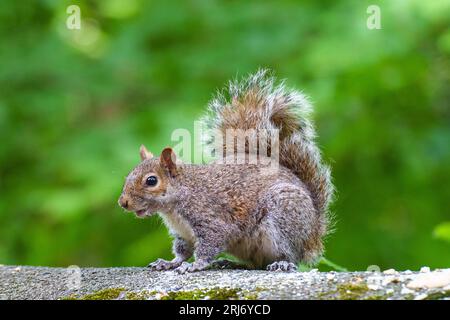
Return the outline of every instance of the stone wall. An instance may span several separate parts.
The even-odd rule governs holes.
[[[0,266],[0,299],[419,299],[450,299],[450,269],[431,271],[425,268],[419,272],[388,270],[384,272],[318,272],[314,270],[309,272],[276,272],[245,270],[214,270],[182,275],[170,271],[162,272],[150,271],[145,268],[59,268],[12,266]]]

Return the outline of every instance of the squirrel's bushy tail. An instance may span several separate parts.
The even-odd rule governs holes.
[[[218,94],[209,104],[207,115],[202,119],[209,129],[219,130],[224,134],[226,129],[240,129],[244,130],[255,129],[272,130],[279,129],[279,156],[280,164],[294,172],[302,181],[306,185],[312,196],[315,207],[324,220],[322,236],[325,232],[328,208],[333,192],[329,167],[323,164],[321,160],[321,154],[314,141],[315,131],[310,119],[311,105],[306,96],[297,91],[286,88],[283,81],[276,85],[275,80],[268,70],[262,69],[240,81],[232,81],[226,89]]]

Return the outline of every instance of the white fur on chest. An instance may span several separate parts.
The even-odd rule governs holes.
[[[169,214],[162,213],[160,215],[167,227],[173,232],[191,244],[195,244],[196,240],[194,233],[192,229],[185,219],[181,217],[175,213],[167,213]]]

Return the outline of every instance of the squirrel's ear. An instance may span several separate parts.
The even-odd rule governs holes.
[[[161,154],[160,159],[161,166],[165,168],[169,172],[171,176],[176,176],[177,174],[176,160],[176,156],[172,149],[168,147],[163,150]]]
[[[145,146],[143,145],[141,145],[140,150],[140,157],[142,161],[147,160],[145,159],[149,159],[153,157],[153,154],[147,150]]]

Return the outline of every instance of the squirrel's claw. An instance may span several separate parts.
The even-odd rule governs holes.
[[[285,261],[277,261],[273,263],[268,265],[266,269],[266,270],[271,271],[285,271],[289,272],[292,271],[296,271],[297,269],[296,265],[293,263]]]
[[[162,271],[175,269],[181,265],[181,262],[175,261],[167,261],[163,259],[158,259],[154,262],[150,263],[147,267],[151,269],[153,271]]]
[[[191,266],[191,263],[185,262],[183,262],[180,266],[175,269],[174,271],[178,273],[178,274],[182,274],[186,273]]]
[[[179,274],[183,274],[187,272],[192,273],[190,272],[195,272],[205,270],[210,266],[210,263],[203,261],[199,260],[192,263],[184,262],[178,267],[173,271],[177,272]]]

